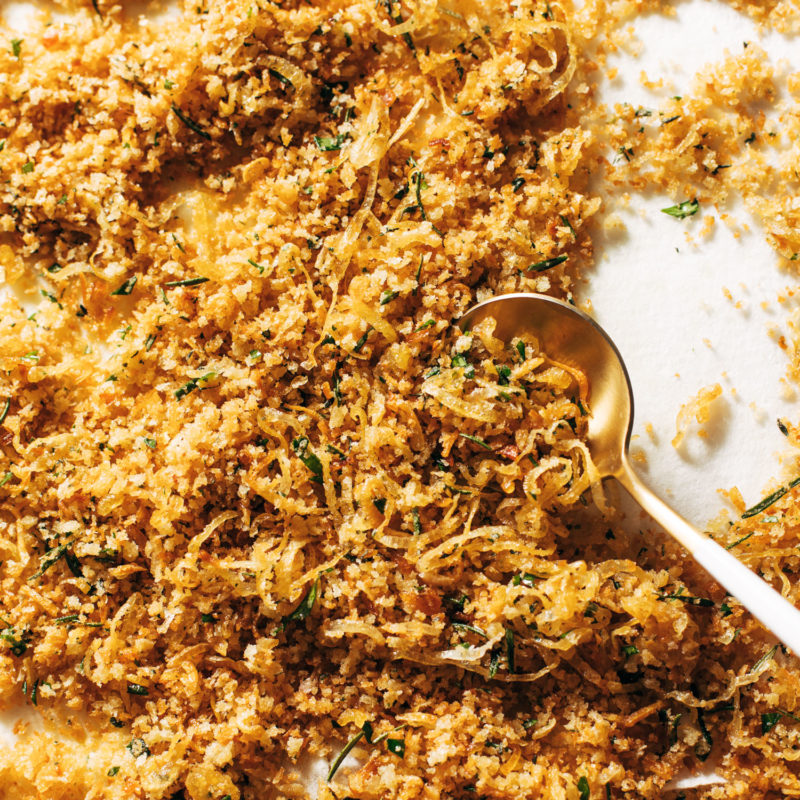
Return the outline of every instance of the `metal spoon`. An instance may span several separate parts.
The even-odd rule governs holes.
[[[586,441],[601,478],[614,477],[647,512],[688,551],[699,564],[733,595],[767,628],[800,656],[800,611],[721,546],[700,532],[653,493],[634,472],[628,454],[633,418],[633,395],[629,377],[621,356],[611,339],[592,318],[569,304],[545,295],[518,293],[499,296],[477,304],[464,315],[459,323],[462,330],[470,330],[483,319],[492,318],[496,321],[494,336],[508,342],[526,332],[537,339],[543,351],[555,360],[580,369],[588,379],[590,412]]]

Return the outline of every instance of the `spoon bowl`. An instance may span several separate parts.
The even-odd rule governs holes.
[[[463,330],[469,330],[488,317],[496,320],[494,336],[505,342],[526,333],[536,338],[542,351],[557,361],[579,370],[586,376],[589,385],[591,414],[588,420],[587,443],[598,471],[604,476],[615,475],[622,466],[620,457],[628,448],[633,422],[633,396],[630,380],[622,358],[613,341],[589,315],[569,304],[546,295],[526,293],[517,293],[495,297],[473,306],[458,323]]]
[[[527,333],[537,340],[540,348],[550,359],[582,372],[588,383],[588,419],[586,443],[601,478],[614,477],[649,514],[688,551],[695,560],[746,607],[762,624],[796,653],[800,655],[800,611],[723,547],[698,530],[671,508],[645,485],[633,469],[628,452],[633,421],[633,393],[628,373],[618,349],[608,335],[590,316],[569,304],[546,295],[527,293],[516,293],[495,297],[475,305],[461,319],[459,325],[465,332],[489,317],[495,320],[494,336],[510,344],[514,338]]]

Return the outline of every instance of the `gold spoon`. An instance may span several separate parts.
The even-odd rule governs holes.
[[[633,395],[629,377],[621,356],[611,339],[591,317],[569,304],[545,295],[519,293],[499,296],[477,304],[461,318],[460,327],[467,332],[486,317],[496,320],[494,336],[508,343],[526,332],[536,338],[542,350],[555,360],[580,369],[588,379],[590,412],[586,442],[601,478],[615,477],[637,502],[669,533],[680,543],[699,564],[733,595],[767,628],[800,656],[800,611],[726,550],[696,529],[650,490],[633,470],[628,451],[633,420]]]

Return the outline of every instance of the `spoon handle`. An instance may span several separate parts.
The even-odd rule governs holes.
[[[676,512],[648,488],[633,470],[628,459],[624,458],[620,468],[614,475],[637,502],[649,514],[688,551],[702,567],[736,598],[769,630],[796,654],[800,656],[800,611],[723,547],[699,531]]]

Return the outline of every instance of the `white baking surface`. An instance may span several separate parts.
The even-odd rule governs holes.
[[[777,417],[798,418],[798,402],[784,380],[788,361],[768,329],[784,328],[790,307],[776,303],[784,287],[797,284],[795,276],[782,269],[759,227],[739,205],[732,214],[752,230],[738,237],[718,220],[711,238],[700,237],[701,217],[715,210],[705,207],[696,216],[679,221],[659,211],[675,201],[664,195],[635,196],[623,217],[627,230],[621,239],[598,243],[598,267],[582,295],[591,301],[594,316],[615,340],[629,369],[635,396],[634,448],[644,452],[648,465],[637,468],[650,485],[691,521],[700,527],[726,505],[717,490],[738,486],[749,505],[757,501],[781,474],[783,458],[790,453],[776,423]],[[647,15],[634,22],[634,32],[642,47],[637,59],[621,53],[608,63],[619,68],[619,78],[601,88],[603,101],[655,108],[668,96],[689,94],[693,76],[730,53],[741,53],[745,42],[760,44],[768,53],[771,62],[783,72],[800,70],[800,51],[790,38],[771,34],[761,38],[755,25],[746,17],[718,3],[695,0],[675,5],[676,16]],[[690,435],[679,452],[671,446],[677,412],[700,389],[716,382],[724,389],[706,439]],[[650,80],[665,78],[665,87],[657,93],[643,87],[639,76],[643,70]],[[742,306],[738,308],[724,296],[725,287]],[[645,424],[651,423],[655,441],[645,432]],[[695,244],[687,242],[686,233],[694,234]]]
[[[597,267],[578,297],[591,302],[592,312],[617,343],[632,376],[636,405],[634,447],[646,456],[646,465],[637,467],[647,482],[691,521],[700,526],[726,506],[717,490],[738,485],[748,504],[755,502],[780,478],[788,447],[776,424],[777,417],[799,419],[797,398],[784,399],[786,358],[768,332],[770,327],[784,328],[789,309],[775,301],[784,288],[797,282],[792,274],[782,270],[759,229],[741,209],[734,211],[739,220],[750,224],[752,232],[739,238],[719,222],[712,238],[699,237],[700,218],[679,221],[659,212],[674,201],[666,196],[636,197],[623,217],[627,229],[623,236],[597,237]],[[656,107],[665,96],[688,93],[693,75],[729,52],[740,52],[744,41],[762,44],[776,65],[784,60],[800,71],[800,50],[789,39],[772,34],[762,37],[749,19],[714,1],[693,0],[675,5],[675,18],[652,14],[638,19],[632,27],[642,46],[639,56],[619,53],[608,64],[619,68],[619,78],[601,87],[604,101]],[[719,382],[724,390],[707,438],[690,436],[683,451],[672,448],[677,410],[704,386]],[[3,6],[4,15],[23,38],[32,5],[14,2]],[[0,715],[0,748],[11,744],[14,713]],[[642,70],[651,78],[666,77],[672,84],[657,94],[640,85]],[[325,764],[310,765],[307,774],[313,786],[324,773]],[[723,294],[725,286],[742,306],[739,310]],[[694,232],[695,244],[687,242],[686,233]],[[650,422],[654,437],[644,430]]]

